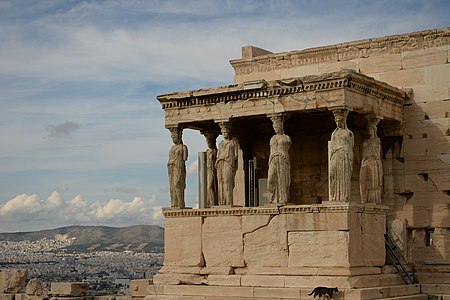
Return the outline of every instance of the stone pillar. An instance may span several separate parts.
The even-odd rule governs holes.
[[[284,133],[284,116],[281,114],[275,114],[273,115],[268,115],[272,122],[275,134],[270,141],[270,153],[268,165],[268,189],[269,199],[271,204],[285,204],[289,201],[290,193],[291,176],[290,171],[291,167],[289,153],[289,149],[292,143],[290,137]]]
[[[370,115],[366,117],[367,119],[367,134],[361,145],[361,161],[360,174],[359,178],[361,199],[362,203],[370,203],[381,204],[383,177],[383,170],[381,158],[381,145],[380,140],[377,135],[377,125],[381,119],[373,115]]]
[[[206,184],[204,190],[206,191],[205,194],[205,207],[210,207],[218,205],[217,184],[217,173],[216,166],[217,152],[216,141],[218,134],[214,132],[209,132],[205,131],[201,133],[205,136],[208,148],[205,153],[206,153],[205,166],[206,164]]]
[[[350,202],[351,192],[351,179],[353,168],[353,159],[354,137],[352,131],[347,128],[346,119],[347,121],[348,109],[333,109],[333,113],[337,127],[333,132],[331,136],[331,139],[328,144],[328,170],[329,192],[329,201]]]
[[[171,133],[171,136],[174,144],[171,148],[169,152],[168,167],[168,171],[170,191],[171,203],[171,207],[178,208],[185,208],[184,192],[186,187],[186,168],[185,163],[188,157],[188,148],[183,144],[182,139],[182,134],[183,128],[179,127],[172,127],[168,128]]]
[[[218,190],[218,205],[222,205],[233,206],[233,195],[234,181],[238,165],[237,166],[238,158],[238,145],[236,141],[231,138],[231,122],[220,122],[219,125],[221,129],[221,132],[224,138],[220,143],[218,149],[216,163]]]

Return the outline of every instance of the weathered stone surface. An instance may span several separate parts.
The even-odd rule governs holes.
[[[430,49],[424,49],[413,51],[406,51],[402,53],[402,65],[403,69],[419,68],[425,66],[445,64],[447,63],[447,57],[448,53],[447,46],[442,47],[438,47]]]
[[[130,283],[130,293],[132,297],[144,297],[146,294],[147,296],[147,290],[148,286],[153,285],[153,280],[151,279],[138,279],[136,280],[131,280]]]
[[[209,275],[207,278],[206,284],[208,285],[223,286],[240,286],[241,284],[241,275]]]
[[[42,297],[46,297],[48,294],[48,290],[45,283],[42,281],[36,278],[32,278],[28,283],[25,291],[27,295],[32,295]]]
[[[289,232],[288,235],[289,255],[288,264],[289,267],[328,267],[332,266],[337,267],[350,267],[349,256],[349,233],[344,231],[310,231],[308,232]]]
[[[259,275],[242,275],[241,281],[241,285],[244,286],[250,286],[271,287],[284,287],[285,285],[285,276],[279,276]]]
[[[259,287],[255,287],[254,292],[254,297],[257,297],[269,299],[275,299],[279,298],[286,299],[301,299],[300,296],[300,289],[298,288],[281,288]]]
[[[178,218],[174,219],[170,218],[166,218],[165,223],[165,245],[164,266],[203,266],[202,249],[202,241],[201,243],[202,235],[202,221],[201,217],[193,217],[191,218]]]
[[[50,295],[58,297],[59,296],[77,297],[84,296],[87,294],[89,288],[89,284],[88,283],[78,282],[55,282],[51,283],[51,289],[49,293]]]
[[[287,221],[287,231],[309,231],[344,230],[349,230],[349,218],[352,217],[345,213],[325,212],[311,212],[313,213],[295,214],[290,214],[286,215]]]
[[[219,266],[224,267],[244,267],[242,230],[241,227],[240,217],[234,216],[224,216],[219,218],[206,218],[202,227],[202,248],[205,261],[205,266],[210,267],[215,267]]]
[[[15,298],[15,294],[9,294],[11,293],[4,294],[6,293],[0,293],[0,300],[14,300]]]
[[[271,266],[275,267],[282,266],[287,266],[288,256],[287,234],[286,227],[286,215],[276,215],[270,218],[267,224],[257,227],[252,231],[244,233],[244,256],[246,265],[255,266]],[[254,216],[249,216],[244,218],[248,224],[252,219],[258,222],[257,218],[251,218]]]
[[[26,269],[0,269],[0,293],[13,294],[17,293],[22,290],[25,284],[26,277],[28,273]]]
[[[153,284],[158,285],[169,285],[190,284],[197,285],[205,283],[205,276],[192,274],[157,274],[153,276]]]

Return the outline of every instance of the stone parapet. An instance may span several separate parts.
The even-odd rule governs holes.
[[[241,59],[236,59],[229,61],[235,70],[236,82],[241,82],[241,78],[246,79],[245,75],[256,73],[266,73],[316,64],[333,63],[338,63],[363,58],[374,58],[373,67],[372,71],[377,72],[385,69],[383,65],[385,60],[381,63],[376,58],[382,56],[388,57],[392,55],[391,64],[398,64],[401,60],[395,58],[402,53],[424,49],[447,46],[450,44],[449,40],[450,36],[450,28],[442,28],[440,29],[428,30],[398,35],[348,42],[339,44],[296,51],[277,53],[266,53],[266,55],[253,56],[253,57],[246,56]],[[408,54],[406,54],[406,66],[413,65],[417,65],[421,66],[429,62],[429,58],[422,59],[421,57],[408,58]],[[436,58],[440,61],[446,59],[447,52],[436,54]],[[398,65],[398,69],[401,69],[401,65]]]

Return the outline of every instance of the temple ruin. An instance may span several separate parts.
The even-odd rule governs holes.
[[[242,58],[230,61],[235,71],[235,83],[228,86],[173,93],[157,96],[165,115],[165,127],[176,135],[168,163],[172,207],[165,209],[165,253],[164,266],[147,289],[146,299],[193,299],[211,299],[217,297],[248,299],[312,299],[308,294],[317,286],[338,287],[333,299],[426,299],[427,295],[450,295],[450,103],[450,28],[446,28],[364,40],[298,51],[276,53],[250,46],[242,47]],[[205,152],[200,154],[200,209],[186,208],[184,203],[185,167],[187,148],[181,137],[184,129],[193,129],[205,136]],[[219,144],[216,139],[219,135],[224,137]]]

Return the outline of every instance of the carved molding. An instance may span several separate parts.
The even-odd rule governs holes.
[[[342,89],[346,89],[350,90],[387,101],[397,105],[402,106],[407,96],[406,92],[351,70],[343,70],[337,72],[271,81],[267,82],[263,80],[249,84],[245,83],[215,88],[161,95],[157,97],[161,104],[164,110],[182,109],[209,106],[221,103],[225,104],[231,102],[250,99],[255,100],[309,92],[322,92]]]
[[[336,62],[379,55],[390,54],[397,54],[406,51],[410,51],[435,47],[445,46],[450,44],[450,28],[441,28],[443,29],[428,30],[404,34],[350,42],[335,45],[282,53],[259,56],[252,59],[241,59],[231,60],[230,62],[234,69],[236,75],[242,75],[249,74],[255,71],[262,72],[282,69],[312,64],[328,62]]]
[[[177,209],[171,208],[167,209],[163,209],[163,214],[166,218],[189,217],[200,217],[223,216],[261,215],[268,215],[306,213],[335,213],[356,212],[360,213],[365,212],[384,214],[390,207],[379,205],[350,203],[334,204],[295,205],[275,206],[249,207],[234,207],[226,208],[218,207],[202,209]]]

